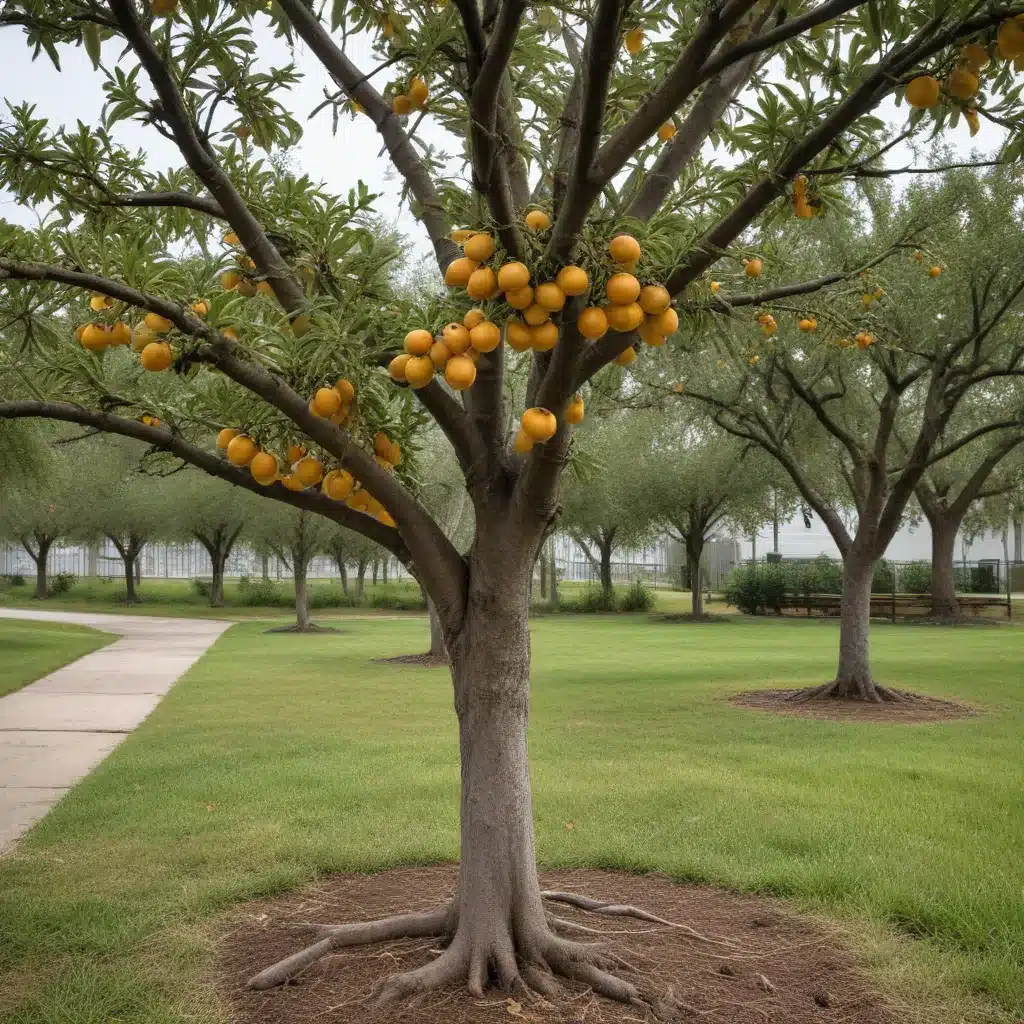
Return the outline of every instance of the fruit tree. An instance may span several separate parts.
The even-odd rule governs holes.
[[[1011,59],[1024,54],[1024,26],[1015,7],[828,0],[676,0],[649,6],[614,0],[531,8],[521,0],[456,0],[452,5],[283,0],[2,0],[0,24],[23,30],[26,46],[57,63],[63,46],[83,45],[104,79],[107,102],[98,124],[53,129],[27,105],[10,107],[0,138],[2,183],[22,204],[55,204],[58,215],[33,232],[5,227],[0,243],[6,349],[0,417],[54,417],[141,439],[224,479],[329,518],[380,543],[414,570],[437,608],[451,661],[462,764],[460,873],[456,898],[434,911],[328,930],[320,941],[253,978],[254,987],[272,987],[341,945],[405,935],[439,936],[445,951],[421,970],[392,977],[377,995],[387,1002],[460,980],[477,996],[489,985],[554,994],[561,976],[630,1003],[669,1004],[621,975],[609,952],[570,940],[538,888],[526,743],[529,690],[528,594],[534,557],[558,514],[559,479],[594,376],[626,372],[678,331],[677,301],[706,293],[715,265],[772,276],[750,230],[763,218],[791,210],[802,220],[841,215],[841,179],[881,157],[885,125],[873,112],[892,96],[911,105],[903,137],[944,129],[963,113],[1011,126],[1007,157],[1015,156],[1020,103]],[[392,296],[382,249],[359,226],[371,198],[363,192],[342,200],[255,150],[286,150],[302,131],[286,107],[289,85],[310,68],[331,79],[326,105],[372,122],[450,289],[423,306]],[[459,461],[476,518],[473,542],[465,556],[449,541],[415,493],[417,437],[430,419],[444,432]],[[116,141],[117,122],[130,119],[175,144],[185,164],[160,173]],[[257,45],[274,32],[295,44],[301,63],[270,67]],[[357,67],[345,43],[360,32],[372,39],[376,66]],[[453,141],[465,164],[416,134],[424,120]],[[506,383],[514,369],[527,381],[523,406],[511,410]],[[773,280],[772,289],[793,296],[818,285]],[[210,291],[209,260],[220,260],[220,288]]]

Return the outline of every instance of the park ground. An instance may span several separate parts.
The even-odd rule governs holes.
[[[539,860],[546,867],[596,867],[648,872],[783,898],[801,910],[838,922],[901,1021],[1010,1023],[1024,1015],[1024,862],[1018,849],[1024,818],[1022,630],[877,625],[873,631],[876,674],[887,684],[971,703],[975,717],[928,725],[851,724],[780,716],[731,706],[729,695],[753,688],[809,685],[826,679],[834,667],[837,633],[834,623],[741,619],[699,626],[622,616],[547,616],[535,620],[531,743]],[[328,871],[364,871],[453,860],[457,854],[458,744],[446,671],[396,666],[375,659],[423,650],[427,635],[423,616],[337,616],[338,634],[266,634],[267,621],[241,621],[219,639],[141,726],[0,863],[0,1019],[11,1024],[164,1024],[226,1020],[213,985],[217,933],[240,903],[302,886]]]
[[[26,620],[12,621],[0,620],[0,698],[80,657],[115,641],[117,636],[73,624]]]

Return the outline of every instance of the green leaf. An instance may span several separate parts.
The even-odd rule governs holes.
[[[98,68],[100,63],[101,55],[101,41],[99,28],[96,24],[90,23],[86,23],[83,28],[82,33],[82,37],[85,49],[92,63],[94,68]]]

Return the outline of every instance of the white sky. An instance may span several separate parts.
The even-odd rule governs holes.
[[[383,193],[375,205],[376,213],[392,221],[413,241],[415,250],[425,254],[429,249],[423,230],[406,210],[398,210],[400,183],[384,156],[380,158],[381,140],[366,117],[340,116],[337,136],[331,134],[332,114],[328,108],[307,122],[308,113],[322,101],[330,80],[311,54],[301,45],[295,55],[304,79],[281,98],[304,128],[303,140],[291,151],[295,166],[337,193],[344,193],[362,179],[373,192]],[[94,71],[82,47],[61,47],[62,73],[58,73],[44,55],[34,62],[21,29],[9,28],[0,32],[0,57],[4,98],[12,103],[30,100],[51,123],[72,126],[79,120],[96,125],[104,100],[101,73]],[[183,163],[173,144],[148,127],[124,121],[115,127],[114,135],[131,149],[146,149],[154,171]],[[987,154],[996,150],[1004,132],[983,119],[980,133],[972,141],[962,120],[945,138],[963,160],[974,150]],[[281,66],[290,60],[286,44],[264,29],[258,33],[260,61]],[[368,37],[350,37],[347,53],[365,73],[376,65]],[[16,205],[9,195],[0,190],[0,218],[27,225],[34,223],[35,212]],[[459,144],[430,121],[429,115],[418,130],[424,138],[451,153],[459,153]],[[895,125],[904,124],[907,107],[897,111],[890,101],[878,113]],[[888,165],[902,167],[913,160],[906,145],[895,148]],[[373,81],[381,89],[392,71],[386,68]],[[108,43],[103,56],[116,60],[117,49]]]

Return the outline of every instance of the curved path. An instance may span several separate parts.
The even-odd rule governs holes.
[[[82,657],[0,700],[0,853],[49,810],[71,786],[81,779],[149,715],[169,689],[232,623],[223,621],[0,608],[0,618],[31,619],[80,624],[122,636],[118,641]]]

